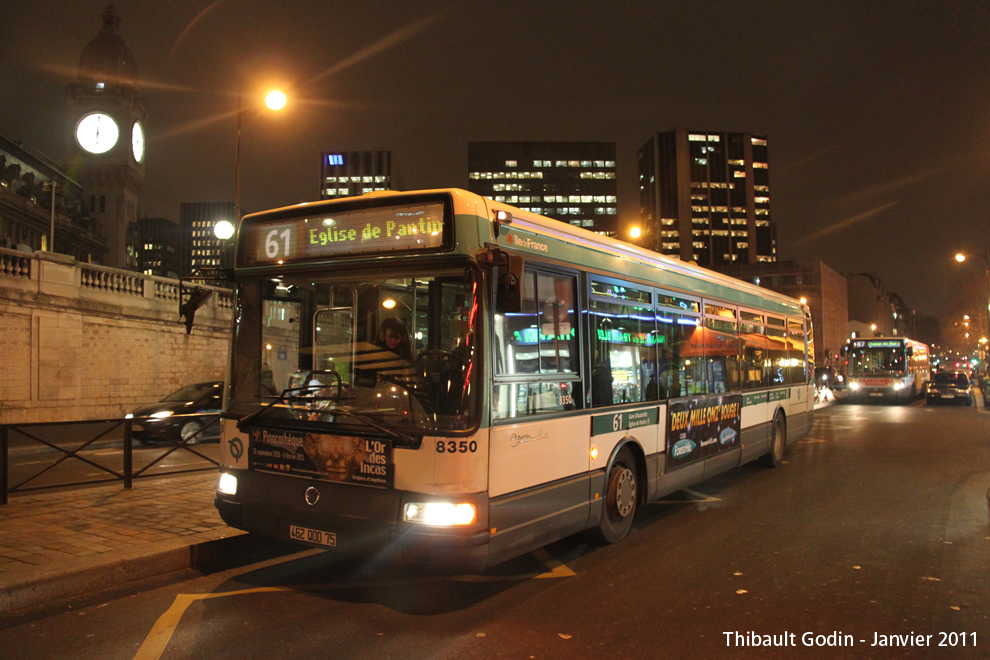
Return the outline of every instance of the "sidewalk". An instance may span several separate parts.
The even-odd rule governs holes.
[[[214,556],[221,545],[225,552],[249,544],[247,535],[224,524],[213,505],[217,471],[136,480],[131,490],[124,490],[122,483],[13,495],[6,506],[0,505],[0,618],[43,604],[74,597],[144,579],[194,567]]]

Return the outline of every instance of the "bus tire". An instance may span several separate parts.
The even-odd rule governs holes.
[[[639,496],[638,476],[635,458],[631,449],[625,446],[618,453],[610,466],[606,482],[606,489],[604,505],[600,522],[595,534],[601,540],[610,544],[619,542],[629,534],[637,507]]]
[[[774,416],[771,432],[770,447],[770,451],[762,457],[762,464],[769,468],[776,468],[780,466],[783,460],[786,444],[786,423],[782,415],[779,413]]]

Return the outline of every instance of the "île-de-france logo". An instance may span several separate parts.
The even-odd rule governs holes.
[[[536,250],[542,252],[549,252],[549,245],[547,244],[536,241],[529,237],[522,237],[515,233],[511,233],[506,237],[509,243],[518,247]]]
[[[233,437],[229,442],[229,450],[232,457],[238,462],[243,454],[243,444],[239,437]]]

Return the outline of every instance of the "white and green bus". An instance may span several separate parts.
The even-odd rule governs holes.
[[[351,554],[374,553],[434,563],[436,567],[480,570],[586,529],[610,543],[626,537],[638,507],[756,458],[779,466],[787,444],[804,436],[811,426],[814,394],[809,310],[789,297],[462,190],[389,192],[295,206],[246,216],[238,229],[233,273],[237,294],[226,397],[222,414],[222,465],[215,505],[229,526]]]
[[[907,403],[914,399],[925,395],[931,371],[929,347],[925,344],[905,337],[853,338],[845,348],[847,363],[847,383],[851,400],[860,401],[877,399],[899,403]]]

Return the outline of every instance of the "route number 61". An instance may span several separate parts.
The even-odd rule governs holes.
[[[283,257],[289,257],[289,245],[290,229],[286,228],[280,232],[279,229],[272,229],[267,235],[265,242],[265,253],[267,258],[274,259],[279,257],[280,246],[277,239],[281,239],[283,242],[281,247],[283,247]]]

